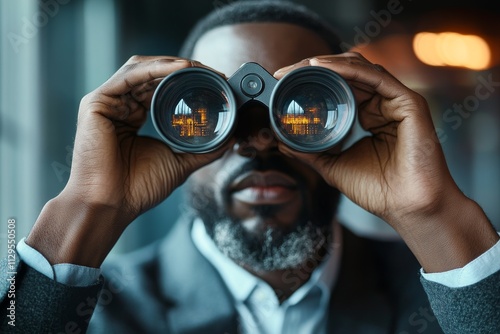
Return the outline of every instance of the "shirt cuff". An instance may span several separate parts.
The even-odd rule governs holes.
[[[459,288],[471,285],[477,283],[482,280],[500,270],[500,240],[493,247],[463,267],[440,273],[425,273],[422,267],[421,272],[422,276],[427,280],[444,285],[450,288]]]
[[[17,251],[21,260],[31,267],[47,277],[59,283],[71,286],[84,287],[92,285],[99,281],[101,270],[98,268],[94,268],[73,264],[63,263],[52,266],[44,256],[39,252],[25,243],[25,237],[18,242]]]

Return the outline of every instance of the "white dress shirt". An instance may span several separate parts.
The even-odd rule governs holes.
[[[279,334],[284,333],[326,333],[326,326],[327,322],[326,315],[332,289],[335,283],[339,266],[341,253],[341,230],[338,223],[334,223],[334,240],[328,253],[321,263],[311,274],[310,279],[281,304],[280,304],[276,294],[269,284],[250,273],[221,253],[207,233],[202,220],[198,219],[194,221],[191,235],[195,245],[220,274],[235,302],[235,306],[240,316],[240,326],[243,333]],[[290,275],[284,274],[282,279],[297,280],[290,271]],[[305,272],[310,269],[304,268]]]

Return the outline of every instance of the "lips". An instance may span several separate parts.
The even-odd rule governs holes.
[[[232,199],[238,201],[252,205],[272,205],[283,204],[291,201],[298,196],[297,182],[292,178],[286,174],[276,171],[259,172],[253,171],[244,174],[234,180],[230,188]]]

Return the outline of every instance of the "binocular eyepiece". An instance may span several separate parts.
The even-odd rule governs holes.
[[[277,138],[293,149],[304,152],[318,152],[327,150],[338,144],[349,132],[355,119],[356,105],[352,91],[344,79],[333,71],[320,67],[303,67],[289,73],[280,80],[276,79],[257,63],[245,63],[226,81],[222,76],[204,68],[187,68],[172,73],[161,81],[153,96],[151,107],[153,124],[160,135],[171,148],[182,152],[203,153],[215,150],[223,145],[231,136],[236,127],[238,110],[250,101],[257,101],[268,107],[271,126]]]

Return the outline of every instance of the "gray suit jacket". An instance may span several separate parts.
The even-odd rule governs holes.
[[[88,328],[89,333],[236,333],[240,330],[236,309],[230,295],[218,274],[208,261],[199,253],[190,238],[191,220],[181,220],[166,239],[103,266],[104,281],[93,286],[82,288],[69,287],[52,281],[21,262],[17,264],[15,291],[16,296],[15,327],[8,325],[9,305],[6,261],[1,266],[0,287],[1,315],[0,328],[2,333],[83,333]],[[419,333],[431,334],[438,333],[500,333],[500,271],[471,287],[452,289],[420,279],[418,263],[403,243],[376,241],[358,237],[343,228],[344,245],[339,278],[333,291],[329,310],[328,333],[394,333],[398,334]]]

